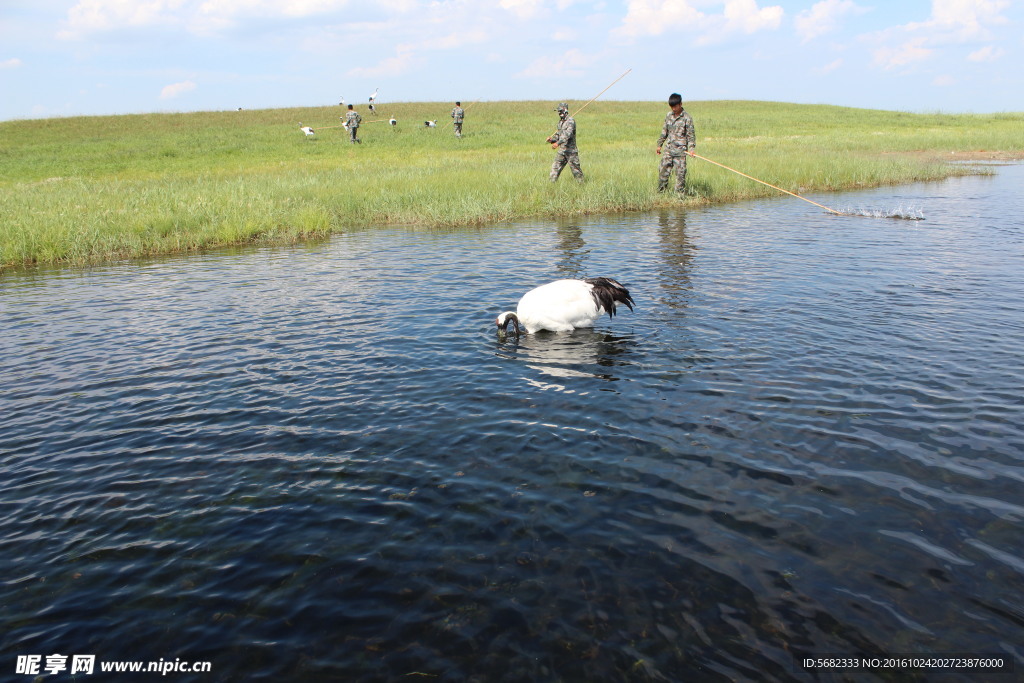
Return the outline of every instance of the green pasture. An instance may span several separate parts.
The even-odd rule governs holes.
[[[567,168],[557,185],[547,182],[553,152],[543,140],[556,129],[555,102],[462,102],[467,111],[463,139],[453,137],[449,103],[382,103],[377,120],[362,105],[361,145],[350,145],[341,124],[342,107],[65,118],[0,122],[0,269],[50,263],[80,264],[246,243],[282,243],[318,238],[351,228],[391,224],[432,226],[481,224],[531,217],[565,216],[613,211],[642,211],[668,205],[732,202],[779,192],[700,160],[690,160],[688,197],[656,194],[658,156],[653,153],[667,106],[657,102],[598,101],[577,114],[578,142],[587,184],[577,186]],[[715,101],[685,104],[695,121],[698,154],[799,194],[940,178],[978,171],[947,161],[1000,152],[1009,157],[1024,157],[1024,113],[981,115],[923,114],[767,102]],[[318,131],[309,139],[299,129],[300,122]],[[437,119],[435,130],[422,126],[426,119]],[[391,115],[400,122],[394,129],[385,120]],[[585,103],[569,101],[572,112]]]

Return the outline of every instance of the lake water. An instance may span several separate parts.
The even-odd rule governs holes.
[[[210,673],[170,672],[166,680],[549,681],[831,680],[840,674],[808,669],[802,659],[829,655],[992,654],[1024,672],[1024,166],[999,166],[995,175],[813,198],[838,209],[918,210],[926,220],[837,217],[791,197],[694,210],[442,230],[377,228],[294,249],[249,249],[88,269],[9,274],[0,279],[0,679],[33,680],[15,669],[21,656],[94,654],[96,665],[121,660],[210,663]],[[525,291],[550,279],[613,276],[629,288],[638,305],[588,330],[502,339],[492,321]],[[985,673],[887,672],[889,680],[979,680]]]

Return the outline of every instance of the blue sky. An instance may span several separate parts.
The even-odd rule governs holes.
[[[983,113],[1024,110],[1024,4],[1019,0],[823,0],[819,1],[723,0],[243,0],[0,0],[0,120],[97,114],[246,109],[362,103],[379,87],[378,101],[587,100],[630,67],[633,71],[604,96],[609,99],[663,101],[673,90],[692,100],[747,99],[829,104],[916,112]]]

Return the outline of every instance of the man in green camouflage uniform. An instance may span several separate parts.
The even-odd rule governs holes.
[[[556,181],[567,163],[570,167],[574,178],[580,183],[584,182],[584,176],[581,167],[576,141],[576,125],[574,120],[569,114],[567,103],[560,103],[556,110],[559,114],[560,120],[558,131],[547,139],[557,151],[549,176],[551,183]]]
[[[348,128],[350,136],[350,143],[361,143],[361,141],[357,135],[358,128],[361,122],[361,116],[354,109],[353,105],[349,103],[346,118],[346,127]]]
[[[457,101],[451,114],[453,121],[455,135],[458,139],[462,137],[462,128],[464,116],[464,110],[461,106],[461,102]]]
[[[666,115],[663,129],[658,141],[656,153],[661,155],[658,192],[662,192],[667,189],[672,169],[676,167],[676,193],[684,194],[686,175],[686,154],[692,155],[695,148],[695,133],[692,119],[688,113],[684,111],[681,102],[681,96],[677,93],[673,93],[668,100],[671,111]],[[666,147],[664,155],[661,151]]]

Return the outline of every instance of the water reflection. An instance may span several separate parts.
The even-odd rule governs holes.
[[[660,300],[670,308],[683,309],[687,307],[691,295],[692,285],[690,279],[690,273],[697,248],[687,236],[686,212],[681,210],[668,211],[664,210],[657,215],[657,233],[661,244],[659,265],[660,284],[664,294]]]
[[[567,279],[580,279],[587,276],[585,260],[590,251],[585,242],[582,229],[577,223],[566,220],[556,221],[555,229],[557,237],[556,248],[560,258],[556,265],[556,269],[560,276]]]
[[[496,354],[500,358],[522,362],[528,367],[550,377],[562,380],[577,378],[594,378],[610,381],[620,380],[618,368],[631,364],[638,345],[637,336],[630,334],[615,334],[588,328],[567,332],[545,332],[517,337],[510,335],[503,339],[499,338]],[[572,387],[566,383],[553,387],[562,390],[568,390]]]

